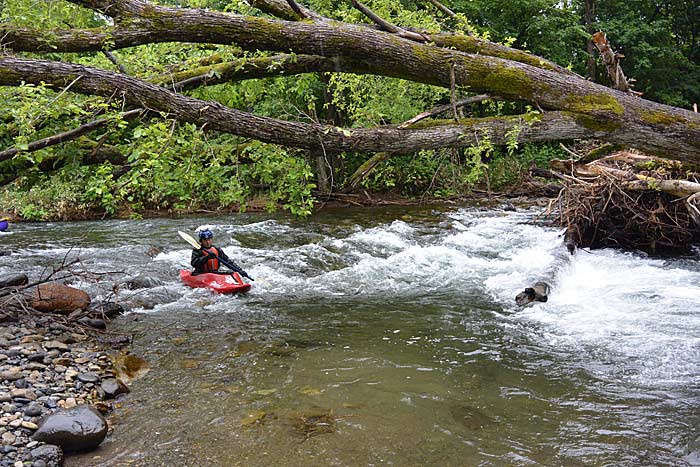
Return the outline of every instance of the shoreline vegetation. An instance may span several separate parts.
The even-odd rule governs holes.
[[[192,191],[183,194],[187,187],[180,186],[175,193],[163,194],[164,188],[156,186],[141,187],[138,193],[127,190],[117,194],[110,183],[103,181],[94,187],[95,180],[65,179],[66,174],[43,177],[37,182],[22,178],[0,189],[0,217],[6,217],[12,222],[39,222],[150,218],[250,212],[287,212],[301,219],[324,209],[333,208],[396,205],[412,206],[434,204],[451,204],[475,201],[495,202],[512,198],[522,199],[548,197],[556,197],[562,187],[559,181],[553,182],[535,177],[530,174],[540,166],[547,166],[552,158],[562,157],[565,153],[544,148],[539,152],[524,152],[520,161],[514,156],[499,158],[489,166],[482,163],[467,173],[440,182],[435,166],[421,169],[421,174],[413,173],[417,167],[415,160],[410,163],[414,168],[393,166],[387,168],[390,175],[382,173],[372,182],[353,190],[319,191],[313,183],[306,183],[294,189],[294,193],[283,195],[271,188],[245,187],[246,197],[234,200],[221,195],[229,190],[229,186],[209,187],[202,192]],[[455,166],[450,170],[461,170]]]

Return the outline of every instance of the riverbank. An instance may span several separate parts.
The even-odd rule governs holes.
[[[410,207],[431,205],[438,206],[449,206],[467,204],[477,204],[495,208],[506,201],[518,205],[526,206],[536,204],[538,199],[549,196],[556,197],[558,189],[554,188],[548,189],[549,185],[533,185],[524,190],[513,190],[505,192],[489,192],[476,189],[469,194],[446,197],[406,197],[393,192],[373,193],[366,191],[359,193],[314,193],[315,200],[312,215],[325,210],[360,207],[403,206]],[[268,212],[272,202],[266,197],[257,197],[250,200],[244,207],[238,204],[223,206],[214,204],[193,209],[152,209],[144,208],[136,211],[127,206],[109,214],[103,209],[83,204],[77,207],[68,203],[60,203],[47,206],[35,206],[32,210],[18,204],[13,208],[0,211],[0,218],[8,218],[11,222],[48,221],[73,221],[119,219],[179,218],[194,216]],[[276,210],[284,211],[285,207],[277,204]]]
[[[0,304],[0,447],[0,467],[51,467],[63,465],[64,450],[56,444],[75,450],[91,447],[96,442],[95,435],[104,438],[109,424],[99,414],[109,414],[128,389],[118,378],[106,342],[100,342],[97,331],[70,321],[64,316],[38,312],[29,308],[14,310],[7,308]],[[68,420],[49,419],[49,415],[56,413],[69,413],[77,406],[91,406],[98,410],[71,415],[80,420],[82,433],[70,433],[70,427],[60,426]]]

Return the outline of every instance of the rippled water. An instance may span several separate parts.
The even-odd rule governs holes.
[[[474,209],[388,208],[326,212],[304,221],[277,215],[254,214],[179,220],[116,221],[17,225],[0,239],[15,255],[0,258],[0,272],[28,271],[36,275],[78,253],[87,269],[112,273],[101,284],[86,280],[80,284],[94,296],[111,294],[114,276],[124,280],[144,270],[160,282],[155,288],[119,289],[119,300],[132,305],[132,312],[116,321],[112,328],[135,335],[133,352],[149,360],[153,370],[133,384],[129,400],[114,416],[114,432],[96,452],[69,458],[68,466],[480,466],[671,466],[700,465],[699,417],[700,399],[700,267],[697,258],[663,260],[608,250],[579,252],[570,261],[561,256],[559,231],[536,224],[536,211],[512,213]],[[191,231],[203,223],[216,229],[215,241],[257,280],[248,295],[229,297],[183,287],[177,277],[177,269],[188,265],[190,250],[177,236],[178,229]],[[554,285],[550,301],[519,310],[512,299],[522,288],[543,277]],[[163,250],[151,257],[153,246]]]

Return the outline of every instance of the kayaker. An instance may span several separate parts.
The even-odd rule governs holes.
[[[217,273],[220,265],[218,258],[228,262],[232,262],[222,249],[218,248],[213,245],[213,232],[208,229],[204,229],[199,232],[200,249],[193,249],[191,259],[191,264],[194,268],[194,274],[207,273]]]

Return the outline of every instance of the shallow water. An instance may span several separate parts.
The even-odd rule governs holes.
[[[132,352],[149,360],[152,371],[132,384],[132,394],[114,417],[114,432],[97,451],[68,459],[67,466],[374,466],[521,466],[669,466],[700,465],[698,425],[700,402],[700,267],[697,258],[663,260],[609,250],[579,252],[570,261],[561,259],[559,231],[535,224],[536,211],[506,213],[466,208],[388,208],[326,212],[304,221],[277,215],[252,214],[180,220],[117,221],[17,225],[0,239],[15,255],[0,258],[0,273],[18,270],[37,273],[79,253],[86,270],[110,272],[100,284],[88,278],[78,283],[94,296],[113,294],[113,277],[122,279],[144,270],[161,282],[155,289],[117,290],[119,300],[132,305],[132,312],[116,321],[112,328],[135,335]],[[203,223],[216,229],[215,242],[256,279],[249,294],[231,297],[186,288],[178,282],[177,269],[188,265],[190,249],[177,236],[178,229],[191,231]],[[512,299],[522,288],[543,277],[553,284],[551,300],[521,310]],[[154,246],[163,250],[152,258],[147,252]]]

